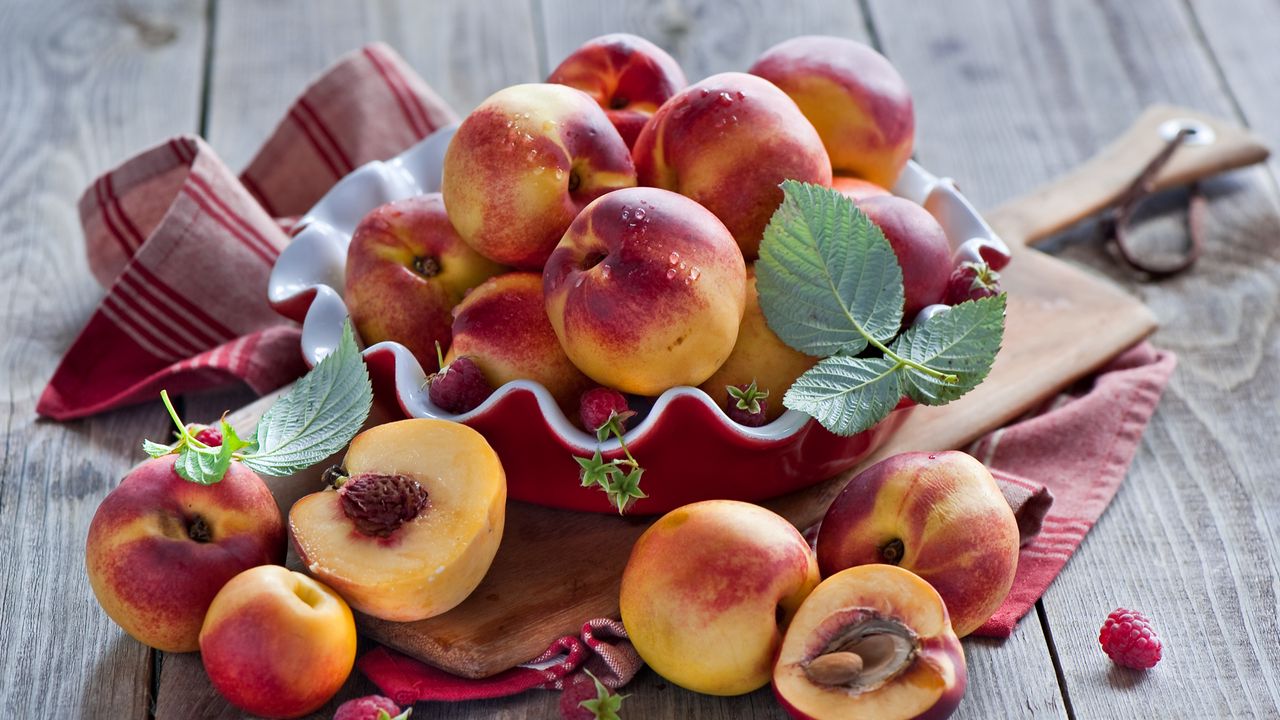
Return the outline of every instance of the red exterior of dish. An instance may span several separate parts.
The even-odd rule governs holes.
[[[719,411],[691,396],[679,396],[663,409],[657,423],[642,434],[628,433],[628,447],[645,471],[641,487],[650,497],[636,501],[628,515],[657,515],[689,503],[708,499],[765,500],[816,484],[854,466],[878,446],[905,418],[912,404],[904,401],[887,419],[868,431],[847,438],[831,434],[812,419],[786,438],[765,440],[745,435]],[[590,456],[562,441],[542,414],[535,395],[526,389],[511,389],[492,406],[464,422],[484,435],[502,460],[511,499],[567,510],[607,513],[618,512],[599,488],[582,488],[575,456]],[[377,391],[392,386],[394,355],[375,352],[366,356]],[[609,459],[621,456],[620,451],[604,455]]]

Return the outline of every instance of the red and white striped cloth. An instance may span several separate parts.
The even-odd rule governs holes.
[[[199,137],[179,137],[146,151],[95,181],[79,203],[91,270],[108,292],[57,368],[36,410],[55,419],[76,418],[155,398],[161,388],[177,393],[240,379],[259,392],[271,391],[303,373],[297,328],[274,313],[265,302],[268,272],[287,239],[290,218],[306,211],[332,184],[361,163],[394,155],[455,117],[452,112],[388,47],[374,44],[345,57],[307,88],[239,179]],[[1117,491],[1176,361],[1144,344],[1124,354],[1087,383],[1041,408],[1042,412],[981,439],[970,451],[991,467],[1018,515],[1026,539],[1014,588],[1001,610],[976,634],[1006,637],[1053,580]],[[382,648],[361,658],[360,667],[387,693],[400,701],[493,697],[537,687],[560,688],[566,676],[589,661],[611,687],[627,682],[640,665],[617,621],[593,619],[584,626],[582,636],[560,639],[530,668],[517,668],[485,681],[462,680]]]
[[[163,387],[175,394],[240,380],[260,394],[275,389],[304,373],[297,327],[272,311],[265,298],[270,268],[288,239],[288,220],[306,211],[340,178],[366,161],[389,158],[456,117],[440,98],[389,48],[377,43],[345,56],[305,91],[238,179],[199,137],[180,136],[144,152],[94,181],[79,203],[91,272],[108,291],[96,311],[64,356],[36,406],[40,414],[64,421],[155,398]]]

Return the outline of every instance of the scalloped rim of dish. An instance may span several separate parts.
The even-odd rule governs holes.
[[[367,212],[384,203],[439,190],[444,155],[457,124],[438,130],[391,160],[369,162],[338,181],[297,224],[293,240],[280,255],[269,278],[268,301],[278,309],[312,298],[302,321],[301,347],[305,362],[312,367],[336,348],[348,312],[339,290],[344,284],[346,250],[355,228]],[[573,425],[545,388],[538,383],[525,380],[512,381],[495,390],[480,406],[465,414],[450,414],[432,405],[425,388],[426,372],[402,344],[386,341],[365,348],[364,355],[386,352],[393,353],[395,389],[401,406],[410,416],[438,418],[462,422],[486,413],[506,395],[523,390],[532,391],[547,422],[564,444],[586,454],[619,449],[620,441],[614,438],[598,446],[595,435]],[[1007,252],[1007,248],[949,178],[938,178],[910,160],[894,187],[892,192],[922,205],[938,220],[959,260],[978,260],[977,245],[990,242]],[[634,443],[655,428],[665,410],[677,397],[690,396],[712,408],[728,429],[744,437],[767,442],[786,442],[812,419],[790,408],[772,422],[754,429],[732,421],[712,398],[699,388],[680,386],[663,391],[640,423],[625,433],[626,442]],[[946,306],[932,306],[923,310],[918,318]]]

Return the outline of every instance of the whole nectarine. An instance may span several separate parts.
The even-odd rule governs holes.
[[[912,452],[895,455],[857,474],[833,501],[821,525],[817,541],[817,556],[824,575],[831,575],[847,567],[883,562],[911,570],[935,587],[945,602],[956,632],[962,638],[977,629],[998,609],[1012,586],[1019,556],[1020,538],[1014,514],[989,471],[979,461],[961,451],[935,452]]]

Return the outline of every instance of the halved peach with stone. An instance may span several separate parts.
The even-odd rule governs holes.
[[[847,569],[826,579],[805,599],[786,632],[772,675],[775,694],[792,717],[803,720],[895,720],[948,718],[958,706],[966,690],[967,674],[962,647],[951,626],[944,602],[931,585],[909,571],[890,565],[867,565]]]
[[[504,528],[506,489],[505,474],[496,453],[479,433],[464,425],[436,419],[409,419],[377,426],[358,435],[350,444],[341,473],[334,473],[336,488],[306,496],[295,504],[289,514],[289,531],[294,546],[308,572],[334,588],[357,610],[385,620],[415,621],[444,613],[462,602],[483,579],[496,553]]]

